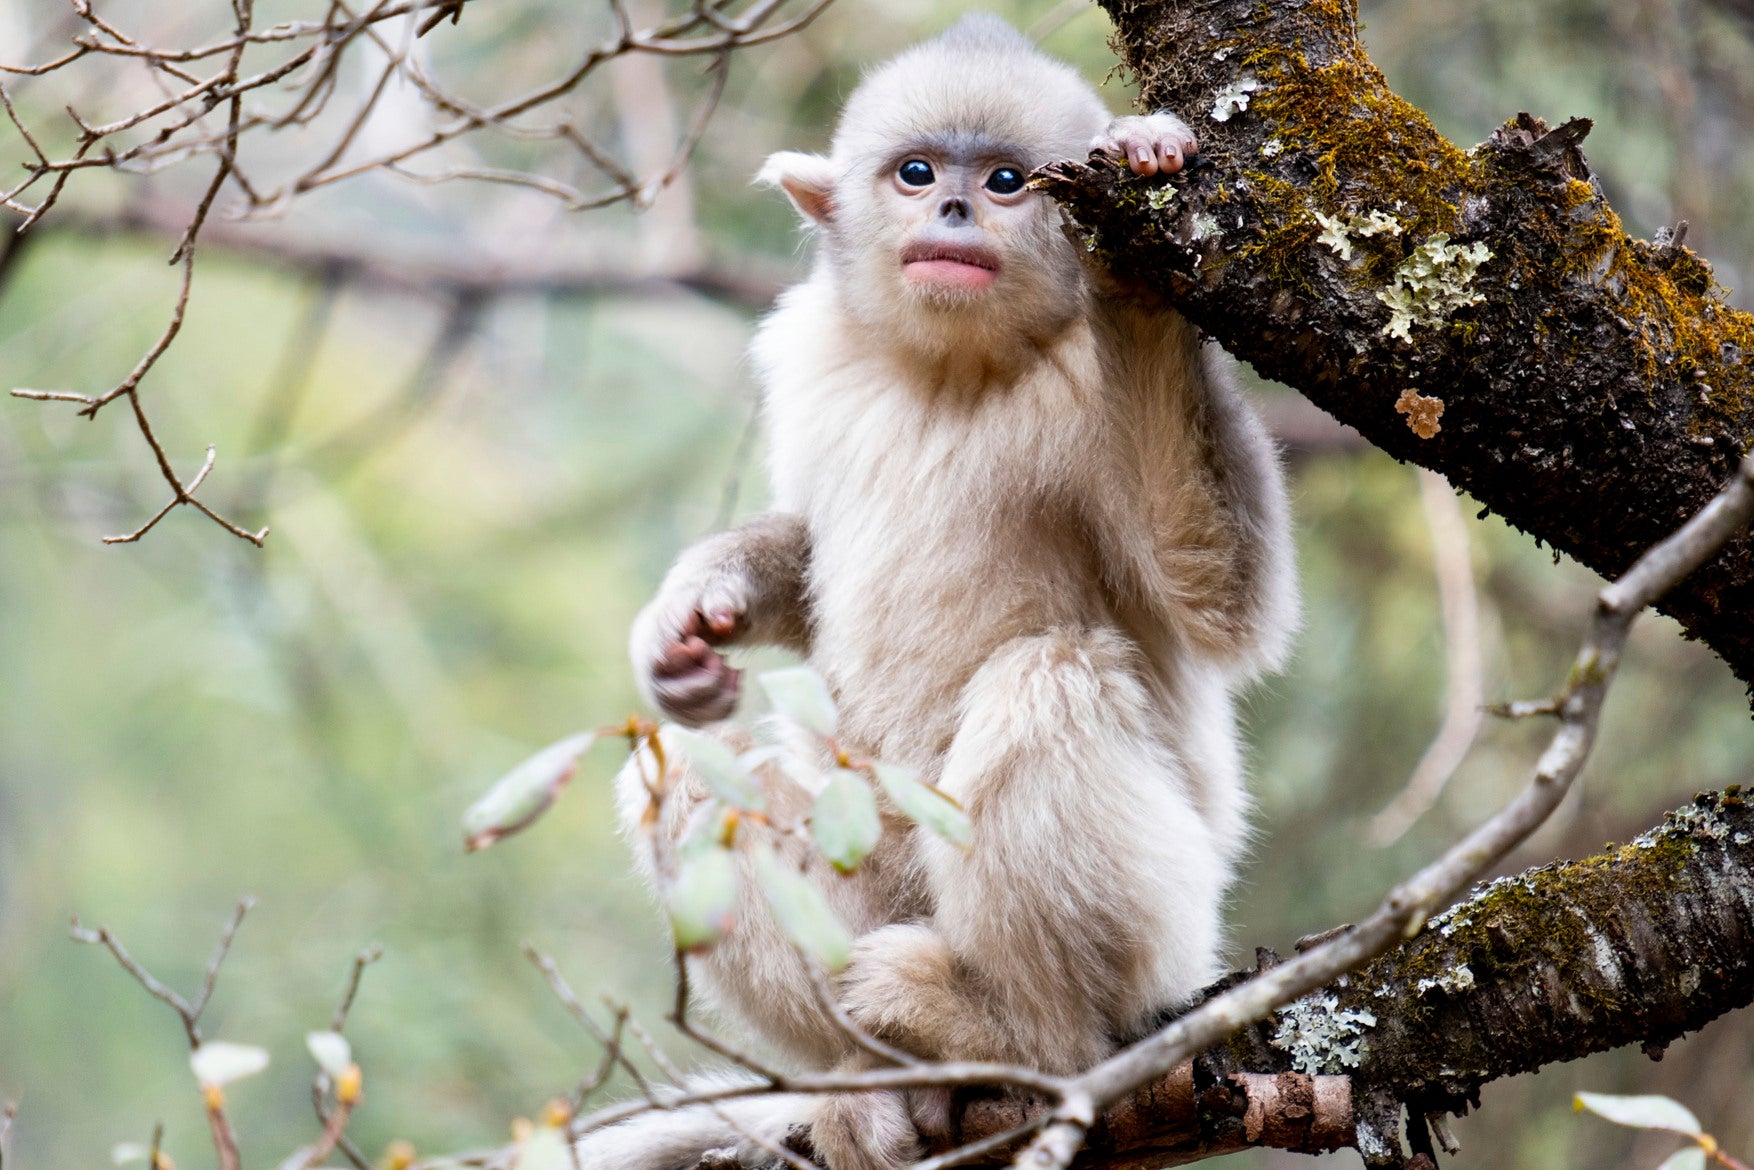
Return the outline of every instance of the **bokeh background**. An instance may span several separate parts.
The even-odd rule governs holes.
[[[162,1120],[180,1165],[211,1159],[178,1025],[97,950],[68,940],[68,917],[109,924],[159,975],[189,990],[234,899],[258,895],[210,1011],[208,1035],[269,1046],[275,1065],[231,1094],[248,1162],[277,1158],[312,1135],[302,1034],[324,1025],[355,950],[381,940],[349,1027],[368,1085],[352,1134],[371,1153],[404,1136],[426,1153],[492,1144],[593,1066],[596,1054],[518,951],[525,939],[552,953],[577,988],[627,1001],[657,1030],[670,988],[665,933],[613,832],[607,784],[617,753],[600,748],[552,814],[527,835],[477,856],[461,852],[458,814],[492,777],[539,745],[636,708],[623,647],[628,622],[682,544],[762,505],[762,477],[744,349],[764,296],[807,262],[789,209],[748,182],[767,151],[819,147],[862,66],[949,24],[963,6],[914,0],[840,0],[804,34],[743,54],[691,170],[643,217],[619,208],[568,216],[538,193],[365,179],[313,196],[262,236],[394,261],[417,273],[526,266],[598,275],[552,295],[530,292],[459,304],[443,290],[330,278],[218,247],[203,255],[188,325],[144,393],[180,467],[216,442],[221,460],[203,495],[271,535],[259,551],[184,510],[136,545],[101,546],[163,502],[150,457],[119,408],[87,423],[63,405],[0,400],[0,1098],[20,1102],[9,1167],[91,1167]],[[1371,844],[1369,820],[1401,788],[1444,718],[1447,658],[1433,550],[1459,555],[1474,588],[1481,684],[1488,699],[1542,695],[1558,684],[1581,632],[1595,578],[1463,502],[1462,545],[1409,469],[1334,432],[1277,387],[1255,388],[1289,438],[1308,620],[1293,667],[1247,703],[1261,833],[1234,910],[1236,959],[1363,914],[1384,887],[1500,803],[1526,778],[1544,730],[1487,722],[1438,804],[1395,843]],[[1466,145],[1518,110],[1596,119],[1586,150],[1637,235],[1683,217],[1741,306],[1754,253],[1754,10],[1731,0],[1365,0],[1366,41],[1394,85]],[[187,197],[202,174],[76,182],[0,285],[0,385],[95,392],[114,384],[161,328],[175,288],[165,237],[94,229],[124,209]],[[1754,736],[1742,690],[1711,655],[1654,618],[1638,630],[1580,790],[1516,861],[1518,867],[1627,837],[1697,790],[1749,779]],[[1740,1016],[1673,1047],[1660,1063],[1623,1051],[1488,1088],[1482,1113],[1457,1122],[1461,1167],[1653,1167],[1672,1147],[1569,1112],[1573,1089],[1673,1093],[1744,1157],[1754,1152],[1754,1021]],[[559,68],[605,28],[605,13],[564,0],[503,0],[471,6],[457,35],[434,39],[432,68],[483,98]],[[698,63],[619,65],[577,100],[578,117],[630,159],[662,159],[702,84]],[[990,3],[1098,81],[1112,72],[1105,16],[1078,3]],[[51,0],[0,0],[0,60],[45,59],[72,29]],[[106,16],[190,44],[226,28],[227,5],[117,0]],[[390,100],[366,130],[386,144],[427,116],[413,100]],[[64,83],[13,86],[25,113],[52,121]],[[96,110],[128,99],[90,74],[71,92]],[[666,278],[703,270],[727,277],[705,293]],[[1117,112],[1131,102],[1124,76],[1103,90]],[[0,158],[23,159],[23,145],[0,129]],[[1239,1166],[1302,1161],[1253,1152]],[[285,0],[270,15],[311,15]]]

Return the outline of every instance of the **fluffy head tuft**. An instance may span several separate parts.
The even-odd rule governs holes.
[[[963,132],[1016,143],[1029,147],[1031,168],[1059,158],[1083,158],[1092,137],[1107,122],[1108,112],[1091,86],[1070,66],[1044,53],[1000,17],[984,13],[967,16],[938,37],[920,44],[871,70],[846,104],[833,139],[831,156],[843,176],[879,165],[872,155],[882,156],[899,141]]]

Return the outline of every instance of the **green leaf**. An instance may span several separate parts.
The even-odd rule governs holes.
[[[732,749],[715,737],[674,725],[666,725],[659,731],[660,739],[667,753],[681,755],[687,759],[695,771],[714,793],[728,804],[747,811],[760,812],[766,809],[765,798],[751,772]]]
[[[938,789],[922,782],[917,771],[897,765],[879,763],[873,765],[873,770],[885,793],[901,812],[913,821],[958,847],[966,849],[972,845],[972,827],[966,812],[949,796]]]
[[[1587,1110],[1616,1124],[1641,1129],[1659,1129],[1697,1137],[1703,1134],[1699,1121],[1685,1106],[1668,1097],[1656,1095],[1614,1095],[1580,1092],[1574,1096],[1574,1110]]]
[[[847,872],[854,870],[876,845],[882,833],[882,826],[874,794],[863,776],[845,769],[835,769],[814,801],[810,817],[810,830],[819,850],[838,871]]]
[[[818,735],[831,737],[835,732],[837,716],[832,697],[822,677],[809,667],[802,666],[763,673],[758,679],[775,710]]]
[[[574,1170],[565,1135],[560,1130],[549,1126],[540,1126],[533,1130],[529,1137],[519,1146],[517,1159],[515,1163],[517,1170]]]
[[[552,804],[576,772],[579,758],[595,743],[595,731],[571,736],[547,747],[527,759],[500,779],[463,814],[466,851],[479,850],[534,823]]]
[[[851,936],[829,905],[822,890],[805,876],[781,862],[771,851],[763,849],[754,853],[753,858],[761,889],[784,933],[807,956],[831,973],[840,971],[849,961],[852,942]]]
[[[1706,1170],[1707,1158],[1703,1149],[1695,1145],[1686,1147],[1676,1152],[1658,1166],[1656,1170]]]
[[[333,1031],[309,1032],[306,1037],[307,1048],[315,1062],[332,1080],[340,1078],[352,1063],[350,1044],[341,1034]]]
[[[205,1041],[190,1054],[190,1066],[199,1084],[205,1087],[222,1087],[232,1082],[261,1072],[269,1065],[269,1053],[261,1047],[218,1041]]]
[[[680,858],[676,877],[667,891],[666,904],[677,948],[683,951],[694,951],[706,948],[718,940],[732,925],[737,903],[738,877],[734,856],[727,848],[696,849]]]

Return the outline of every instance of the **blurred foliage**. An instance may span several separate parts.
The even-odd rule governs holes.
[[[554,955],[575,986],[623,997],[655,1024],[669,993],[666,932],[611,829],[609,748],[592,754],[553,814],[513,843],[466,857],[457,818],[486,782],[539,744],[635,708],[623,647],[627,625],[680,545],[713,527],[733,484],[738,515],[760,507],[759,454],[741,453],[753,392],[742,359],[752,314],[690,294],[493,302],[443,377],[411,383],[442,314],[424,298],[343,289],[317,342],[299,331],[319,288],[212,253],[203,259],[187,329],[145,388],[161,430],[184,467],[215,441],[222,458],[206,492],[274,533],[260,552],[183,513],[136,546],[101,547],[97,534],[129,529],[162,501],[145,452],[124,420],[16,401],[0,407],[0,1093],[22,1103],[12,1143],[19,1167],[91,1165],[162,1118],[181,1165],[206,1164],[205,1127],[176,1022],[97,950],[67,940],[68,915],[109,923],[156,972],[188,990],[234,897],[259,895],[209,1014],[208,1035],[269,1046],[276,1063],[232,1094],[246,1157],[258,1164],[312,1136],[302,1035],[325,1024],[355,950],[382,940],[348,1028],[367,1086],[352,1133],[371,1152],[404,1135],[427,1151],[491,1144],[588,1070],[596,1056],[517,949],[525,938]],[[1490,723],[1438,807],[1392,848],[1363,848],[1362,823],[1397,791],[1439,722],[1445,664],[1427,531],[1412,471],[1372,452],[1303,460],[1294,473],[1308,619],[1294,667],[1250,700],[1261,837],[1233,916],[1240,956],[1363,914],[1381,890],[1523,783],[1544,731]],[[1517,111],[1598,119],[1587,150],[1635,231],[1685,216],[1728,284],[1754,268],[1754,40],[1733,12],[1684,0],[1369,1],[1366,38],[1394,84],[1465,144]],[[326,193],[293,215],[296,230],[656,267],[693,255],[801,270],[790,212],[746,182],[768,150],[819,147],[860,66],[946,25],[959,5],[843,0],[804,35],[746,55],[685,186],[642,220],[620,209],[565,220],[531,193],[419,188],[380,179]],[[1639,628],[1581,790],[1517,864],[1623,839],[1696,790],[1746,779],[1754,743],[1743,693],[1714,658],[1653,619]],[[1569,1117],[1573,1089],[1665,1092],[1687,1103],[1730,1150],[1754,1150],[1754,1025],[1735,1017],[1672,1049],[1660,1065],[1626,1051],[1488,1089],[1483,1114],[1458,1122],[1462,1167],[1650,1166],[1662,1156],[1635,1134]],[[0,381],[88,391],[114,383],[161,327],[173,285],[160,248],[46,231],[0,290]],[[1492,698],[1541,695],[1559,683],[1587,614],[1593,577],[1490,519],[1470,524]],[[561,0],[472,5],[483,73],[523,74],[564,61],[585,31]],[[1020,25],[1059,22],[1044,42],[1098,79],[1112,68],[1102,16],[1062,4],[998,3]],[[47,43],[55,19],[38,0],[0,0],[0,54]],[[580,100],[611,138],[635,134],[648,104],[609,92]],[[686,62],[670,73],[679,94],[701,83]]]

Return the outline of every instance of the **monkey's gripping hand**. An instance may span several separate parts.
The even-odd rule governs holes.
[[[803,610],[803,580],[808,554],[808,534],[801,517],[770,512],[733,531],[714,535],[690,547],[677,560],[653,600],[637,616],[630,635],[630,651],[636,683],[643,698],[670,718],[693,727],[728,718],[736,707],[741,676],[718,651],[731,644],[774,643],[807,651],[807,625]]]
[[[1165,110],[1144,116],[1127,116],[1114,119],[1105,130],[1092,141],[1091,149],[1125,161],[1133,173],[1144,176],[1176,173],[1182,169],[1187,159],[1198,152],[1198,142],[1191,128],[1176,116]]]

